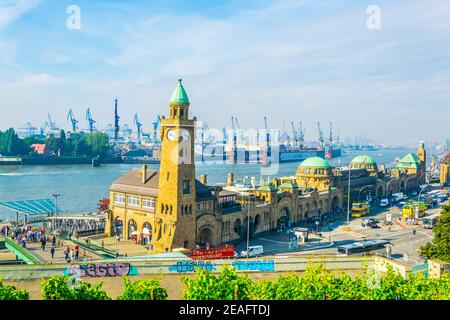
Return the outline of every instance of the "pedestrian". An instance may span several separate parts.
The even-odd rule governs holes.
[[[79,258],[79,247],[77,244],[75,247],[75,260],[78,260]]]
[[[45,251],[45,248],[47,240],[45,235],[43,235],[41,239],[42,250]]]
[[[65,260],[68,261],[70,248],[69,248],[68,244],[64,252],[65,256]]]
[[[50,250],[52,259],[54,259],[55,247],[53,244]]]
[[[52,237],[52,246],[55,246],[56,244],[56,237],[54,234]]]
[[[71,249],[69,253],[69,258],[71,263],[74,259],[74,253],[72,249]]]

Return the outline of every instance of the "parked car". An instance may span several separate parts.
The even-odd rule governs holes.
[[[244,251],[241,252],[241,257],[255,257],[262,256],[264,252],[263,251],[263,246],[251,246],[248,248],[248,252],[244,250]]]

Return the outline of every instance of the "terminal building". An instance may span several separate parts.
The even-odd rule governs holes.
[[[450,153],[443,158],[440,164],[440,181],[441,185],[450,185]]]
[[[124,238],[139,236],[147,240],[153,253],[167,252],[180,248],[192,249],[199,245],[209,244],[216,245],[245,238],[249,229],[251,235],[268,231],[277,232],[293,226],[299,225],[312,218],[320,219],[324,214],[341,210],[346,203],[348,195],[348,186],[350,177],[350,202],[364,199],[369,193],[377,200],[399,191],[407,192],[416,189],[421,182],[425,180],[425,148],[422,142],[416,154],[408,154],[392,169],[379,168],[374,160],[368,156],[359,156],[353,159],[347,168],[333,168],[327,160],[317,157],[309,158],[302,162],[293,176],[274,178],[269,181],[263,181],[257,186],[253,180],[252,187],[240,188],[235,185],[233,173],[229,173],[225,187],[209,186],[205,175],[196,176],[194,157],[194,137],[196,118],[190,118],[189,113],[190,102],[180,79],[169,101],[169,117],[161,119],[161,161],[159,170],[150,170],[145,165],[140,169],[133,169],[114,181],[110,188],[110,209],[105,229],[107,236],[119,235]]]

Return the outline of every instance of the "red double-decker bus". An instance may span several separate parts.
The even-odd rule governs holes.
[[[234,246],[229,244],[225,244],[227,245],[223,245],[206,248],[195,249],[191,251],[190,256],[193,260],[203,260],[220,259],[224,259],[233,258],[234,256]]]

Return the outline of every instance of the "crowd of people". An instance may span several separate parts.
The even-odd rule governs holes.
[[[50,252],[53,261],[55,255],[57,242],[57,238],[55,234],[49,236],[49,240],[43,228],[28,226],[11,226],[5,225],[0,228],[0,233],[4,236],[10,237],[14,241],[22,247],[27,249],[27,244],[34,243],[40,243],[40,248],[44,251],[46,250],[48,241],[51,241]],[[79,252],[80,250],[78,245],[75,245],[72,249],[68,244],[64,251],[64,260],[69,263],[79,260]]]

